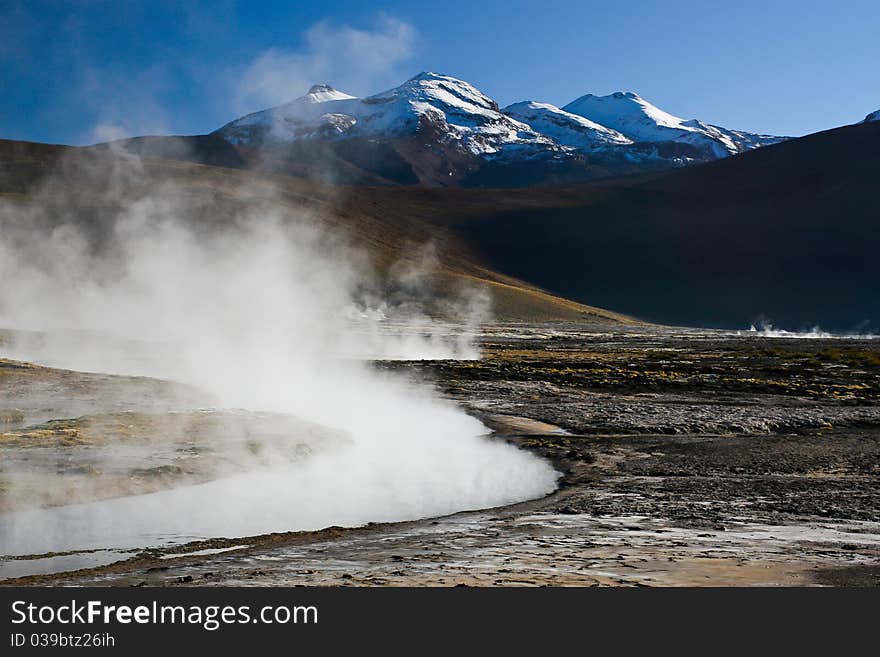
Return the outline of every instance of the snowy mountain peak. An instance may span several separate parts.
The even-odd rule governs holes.
[[[871,122],[880,121],[880,110],[871,113],[866,116],[863,122],[866,123]]]
[[[325,102],[335,100],[343,100],[356,98],[356,97],[337,90],[331,86],[326,84],[315,84],[309,90],[307,94],[299,99],[304,101],[316,103],[321,102]]]
[[[582,116],[607,127],[615,129],[637,141],[660,141],[670,139],[667,129],[690,131],[694,128],[683,127],[684,120],[660,109],[633,92],[615,92],[606,96],[585,95],[566,105],[563,110]]]
[[[503,114],[495,101],[469,83],[454,77],[433,72],[421,72],[394,89],[362,99],[363,107],[359,129],[386,134],[410,134],[428,129],[451,144],[457,144],[470,154],[495,157],[509,147],[519,151],[523,149],[554,150],[559,148],[552,140],[525,124]]]
[[[445,74],[429,71],[423,71],[408,79],[401,87],[405,86],[409,83],[418,83],[422,82],[437,83],[444,83],[456,86],[468,87],[474,89],[471,84],[459,78]]]
[[[781,141],[781,138],[730,130],[707,124],[695,119],[685,120],[662,110],[634,92],[616,92],[606,96],[585,95],[566,105],[563,110],[584,117],[622,134],[634,141],[651,143],[670,142],[684,145],[692,150],[690,157],[700,160],[722,157]]]
[[[432,79],[438,79],[445,78],[456,79],[445,75],[436,73],[431,71],[423,71],[411,77],[408,81],[412,81]]]
[[[463,110],[480,112],[488,110],[496,113],[500,111],[496,102],[481,92],[469,83],[451,76],[430,72],[422,72],[406,81],[403,85],[372,97],[378,99],[392,94],[407,97],[412,101],[439,102],[450,107],[456,107]]]

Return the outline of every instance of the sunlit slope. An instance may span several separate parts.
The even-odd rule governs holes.
[[[378,280],[394,268],[412,267],[423,272],[428,294],[435,302],[430,310],[443,314],[446,299],[458,297],[462,291],[478,287],[490,291],[496,318],[507,320],[574,320],[608,322],[630,322],[627,317],[550,294],[515,278],[492,270],[454,233],[437,221],[425,221],[420,206],[420,189],[411,189],[415,203],[380,189],[324,185],[286,177],[179,161],[145,159],[132,161],[131,156],[113,154],[105,148],[79,148],[0,140],[0,196],[8,211],[39,207],[38,220],[59,223],[72,220],[87,227],[99,245],[121,208],[144,197],[161,198],[163,193],[183,194],[196,200],[197,211],[189,220],[205,227],[232,221],[244,214],[287,217],[307,216],[332,230],[327,232],[366,252]],[[433,210],[447,213],[443,201]]]

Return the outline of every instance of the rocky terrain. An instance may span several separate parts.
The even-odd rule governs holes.
[[[517,325],[490,326],[481,336],[485,356],[479,361],[378,362],[376,366],[432,382],[494,430],[494,440],[506,440],[551,460],[562,474],[559,491],[543,499],[503,508],[462,513],[443,518],[359,528],[214,540],[115,557],[124,561],[72,574],[35,576],[18,583],[136,585],[236,584],[241,585],[876,585],[880,580],[880,352],[876,340],[770,338],[755,334],[639,328],[610,331],[605,326]]]

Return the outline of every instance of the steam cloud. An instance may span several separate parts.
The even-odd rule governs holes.
[[[806,330],[795,331],[778,328],[766,321],[760,321],[755,324],[750,325],[749,331],[744,334],[750,336],[777,338],[814,339],[862,339],[864,340],[875,339],[879,336],[871,333],[832,333],[822,330],[818,325]]]
[[[61,10],[66,16],[62,30],[17,4],[0,8],[0,54],[11,62],[18,60],[64,61],[70,64],[71,76],[58,84],[50,114],[69,115],[62,108],[74,104],[89,122],[75,127],[75,136],[57,134],[46,140],[90,144],[149,134],[205,134],[241,114],[294,100],[316,83],[329,83],[355,94],[370,93],[398,82],[405,72],[400,67],[414,55],[419,37],[414,25],[383,14],[366,25],[357,26],[320,22],[305,28],[300,44],[259,51],[237,50],[236,13],[218,2],[201,7],[190,2],[164,9],[178,21],[183,43],[152,50],[149,59],[142,64],[128,61],[124,67],[111,53],[96,51],[88,6],[70,6]],[[200,59],[193,53],[191,44],[201,42],[224,43],[231,46],[222,58]],[[120,8],[118,28],[123,31],[139,24],[136,8]],[[197,112],[173,104],[173,98],[182,96],[202,102]],[[291,25],[292,42],[302,27]]]
[[[322,22],[313,26],[306,32],[304,49],[298,50],[270,49],[251,62],[241,80],[238,90],[238,97],[241,109],[254,108],[262,109],[269,105],[277,105],[291,100],[317,82],[329,82],[345,91],[360,92],[367,89],[373,89],[395,79],[394,74],[397,66],[412,56],[417,34],[413,25],[385,16],[376,30],[362,30],[347,26],[336,26]]]
[[[478,316],[464,324],[450,343],[424,312],[395,318],[406,325],[413,317],[429,335],[395,334],[380,329],[394,309],[375,295],[364,301],[363,282],[375,277],[367,257],[304,210],[293,215],[274,210],[262,199],[219,221],[214,203],[170,183],[135,197],[120,190],[141,177],[141,162],[119,154],[112,175],[105,176],[102,201],[116,208],[109,218],[86,220],[74,215],[57,189],[77,186],[62,180],[49,185],[42,202],[28,206],[0,204],[0,327],[41,331],[49,338],[39,343],[20,342],[4,355],[87,371],[147,375],[191,384],[207,392],[214,408],[285,414],[328,429],[328,435],[341,436],[302,461],[262,464],[260,469],[159,493],[49,509],[0,514],[0,555],[104,547],[130,547],[168,538],[226,536],[418,518],[540,497],[555,488],[556,474],[548,464],[510,446],[486,439],[486,427],[425,385],[379,371],[359,356],[472,357],[476,351],[467,338],[484,309],[478,292],[462,302]],[[73,330],[94,337],[73,350],[59,347],[51,338]],[[131,341],[149,345],[149,358],[131,359]],[[413,286],[417,273],[402,265],[397,274]]]

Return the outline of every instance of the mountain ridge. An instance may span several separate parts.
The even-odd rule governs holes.
[[[660,110],[632,92],[618,92],[606,97],[585,95],[565,106],[578,112],[534,100],[515,103],[502,109],[496,101],[465,80],[433,72],[422,72],[396,87],[360,99],[326,84],[314,84],[305,95],[283,104],[237,118],[205,136],[175,138],[179,141],[163,146],[161,137],[126,139],[121,144],[139,155],[185,159],[215,165],[249,168],[343,184],[376,184],[469,187],[514,187],[569,183],[674,168],[710,161],[786,139],[722,128],[695,119],[684,120]],[[583,106],[587,98],[612,98],[638,99],[648,110],[642,116],[656,119],[654,134],[632,129],[631,122],[604,116],[605,124]],[[192,153],[188,158],[181,143],[192,146]]]
[[[686,120],[663,111],[633,91],[623,92],[615,92],[606,96],[587,94],[563,107],[564,111],[584,117],[618,131],[635,142],[676,142],[687,143],[706,150],[705,160],[717,159],[781,141],[787,138],[727,129],[705,123],[696,119]]]

